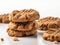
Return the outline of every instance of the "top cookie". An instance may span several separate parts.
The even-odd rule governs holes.
[[[36,10],[32,9],[27,10],[29,9],[25,9],[18,11],[19,10],[14,10],[9,16],[9,20],[13,22],[22,22],[33,21],[39,19],[39,14]]]
[[[43,18],[38,21],[40,31],[41,30],[48,30],[50,28],[60,28],[60,18],[54,17],[45,17],[47,18]]]

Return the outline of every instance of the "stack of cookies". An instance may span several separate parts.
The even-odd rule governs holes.
[[[32,9],[24,9],[22,10],[18,11],[20,10],[15,10],[11,13],[9,14],[9,18],[10,22],[7,30],[9,36],[19,37],[26,36],[35,35],[36,33],[36,31],[38,27],[37,22],[34,20],[38,20],[40,16],[39,15],[39,14],[36,10]]]

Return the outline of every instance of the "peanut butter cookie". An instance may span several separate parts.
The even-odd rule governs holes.
[[[39,19],[39,14],[36,10],[32,9],[25,9],[18,11],[19,10],[14,10],[13,12],[9,14],[9,20],[13,22],[22,22],[33,21]]]
[[[47,18],[43,18],[38,21],[40,31],[41,30],[48,30],[50,28],[60,28],[60,18],[56,17],[45,17]]]
[[[26,31],[19,31],[8,29],[7,31],[9,36],[20,37],[24,36],[28,36],[36,34],[36,30]]]
[[[54,41],[60,41],[60,29],[49,29],[51,30],[47,30],[44,34],[43,32],[43,37],[45,40]]]
[[[23,31],[29,31],[33,29],[37,29],[38,27],[37,22],[35,21],[31,22],[24,22],[16,23],[10,22],[9,26],[7,27],[14,30]]]
[[[10,22],[9,19],[9,14],[4,14],[2,18],[2,23],[9,23]]]

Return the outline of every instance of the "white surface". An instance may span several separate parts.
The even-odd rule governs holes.
[[[38,41],[38,45],[60,45],[60,43],[56,44],[53,42],[48,41],[44,40],[42,36],[43,32],[41,31],[42,32],[38,31],[38,35],[37,39]]]
[[[23,37],[19,38],[18,37],[19,41],[14,41],[11,39],[12,38],[8,36],[6,31],[8,24],[1,24],[0,22],[0,38],[4,38],[4,41],[2,43],[0,40],[0,45],[37,45],[37,38],[35,37]]]

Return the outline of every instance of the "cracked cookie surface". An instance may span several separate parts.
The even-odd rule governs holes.
[[[48,30],[50,28],[60,28],[60,18],[56,17],[45,17],[47,18],[43,18],[38,21],[39,25],[39,29],[42,30]]]
[[[10,14],[9,15],[9,20],[13,22],[22,22],[33,21],[39,19],[39,17],[40,17],[38,12],[36,10],[32,9],[25,9],[18,11],[19,10],[15,10]]]
[[[44,34],[43,32],[43,37],[45,40],[54,41],[60,41],[60,29],[49,29],[51,30],[47,30]]]

